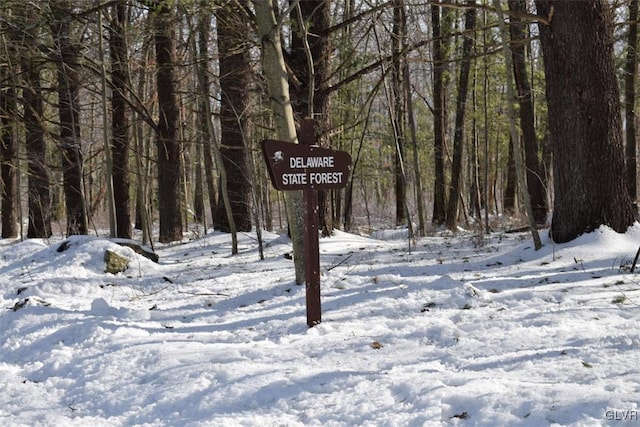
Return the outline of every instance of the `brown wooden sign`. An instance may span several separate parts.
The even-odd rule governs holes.
[[[337,189],[346,187],[351,169],[352,161],[349,153],[318,147],[315,140],[315,123],[313,119],[303,119],[300,124],[299,137],[300,144],[274,140],[262,140],[262,151],[272,183],[277,190],[303,190],[305,231],[304,236],[304,259],[306,290],[307,323],[310,328],[321,322],[320,268],[319,251],[318,190]]]
[[[262,141],[262,150],[273,186],[279,190],[323,190],[344,188],[347,184],[352,162],[351,157],[347,152],[328,149],[312,145],[306,145],[268,139]]]

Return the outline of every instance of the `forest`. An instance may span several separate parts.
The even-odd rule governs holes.
[[[315,120],[315,138],[320,146],[349,152],[354,160],[346,188],[320,192],[318,213],[323,235],[331,235],[333,228],[362,234],[379,227],[406,227],[414,237],[436,230],[465,228],[484,233],[498,227],[524,227],[533,231],[547,225],[555,242],[565,242],[605,224],[622,233],[635,221],[637,192],[636,136],[637,46],[638,1],[634,0],[562,2],[547,0],[287,0],[4,0],[0,6],[0,112],[1,238],[48,238],[54,233],[67,235],[86,234],[107,229],[113,237],[131,238],[134,230],[141,230],[144,242],[175,242],[196,226],[234,233],[255,229],[300,231],[299,194],[276,192],[270,184],[258,143],[265,138],[296,142],[299,122],[307,117]]]

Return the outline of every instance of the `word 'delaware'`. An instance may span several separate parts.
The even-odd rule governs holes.
[[[317,168],[334,168],[334,156],[323,156],[321,157],[290,157],[290,168],[294,169]]]

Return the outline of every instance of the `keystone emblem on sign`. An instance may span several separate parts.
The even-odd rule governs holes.
[[[262,141],[262,150],[273,186],[278,190],[323,190],[344,188],[347,184],[352,162],[351,157],[347,152],[333,150],[311,145],[305,145],[267,139]]]

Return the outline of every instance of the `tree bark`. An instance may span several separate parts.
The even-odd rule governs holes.
[[[638,0],[630,0],[629,5],[629,27],[627,39],[627,52],[625,64],[624,85],[625,128],[626,144],[625,148],[626,168],[626,176],[627,190],[630,198],[635,206],[637,199],[637,152],[635,102],[635,87],[637,68],[637,55],[638,39],[637,35],[638,5]],[[633,212],[637,215],[637,204]]]
[[[434,201],[432,223],[437,226],[444,225],[446,218],[446,193],[445,160],[446,122],[446,112],[447,108],[446,101],[445,75],[447,68],[445,60],[446,46],[444,39],[448,37],[441,18],[441,6],[435,1],[431,6],[433,46],[433,98],[434,142]]]
[[[203,147],[202,147],[206,186],[208,197],[210,213],[214,228],[217,214],[217,191],[214,174],[213,150],[212,141],[215,137],[211,131],[213,128],[210,124],[212,119],[211,115],[210,98],[209,43],[209,30],[211,23],[211,17],[210,13],[201,13],[198,19],[198,36],[199,88],[200,95],[199,100],[199,121],[201,128]],[[203,7],[206,7],[206,1],[202,1]]]
[[[31,56],[35,54],[29,48],[35,45],[35,40],[28,38],[26,47],[29,51],[23,52],[21,56],[24,73],[23,106],[24,111],[23,120],[25,128],[25,145],[27,156],[28,195],[28,221],[27,238],[49,238],[52,234],[51,223],[52,219],[50,185],[50,173],[46,161],[47,156],[46,145],[44,138],[43,119],[43,97],[41,88],[39,59]]]
[[[18,163],[18,146],[15,131],[15,123],[17,120],[17,113],[16,91],[14,87],[10,86],[0,93],[0,132],[1,188],[2,227],[1,238],[13,238],[17,237],[19,233],[18,224]],[[7,73],[3,73],[4,80],[13,80]]]
[[[544,58],[550,136],[553,152],[554,192],[555,196],[551,235],[556,243],[568,242],[605,224],[618,232],[624,232],[634,221],[632,206],[625,184],[625,172],[619,92],[613,57],[613,24],[608,5],[599,0],[575,2],[557,2],[546,0],[536,0],[538,15],[551,21],[547,24],[539,23],[541,44]]]
[[[297,138],[294,117],[289,92],[288,76],[282,51],[278,25],[275,18],[272,0],[252,0],[255,11],[259,38],[261,43],[262,66],[266,81],[274,120],[276,139],[291,142],[297,142]],[[304,255],[304,222],[302,196],[301,192],[285,192],[288,206],[287,213],[293,248],[296,280],[296,284],[303,284],[305,280]]]
[[[62,158],[63,184],[65,200],[67,226],[66,224],[67,235],[88,234],[88,224],[83,185],[83,159],[81,143],[80,108],[80,77],[79,73],[80,49],[80,44],[73,32],[74,30],[71,25],[72,5],[69,0],[52,0],[52,7],[55,21],[53,27],[55,49],[57,53],[58,89],[58,108],[60,125],[59,143]]]
[[[517,132],[515,106],[515,95],[513,77],[511,73],[507,71],[506,76],[506,89],[510,136],[513,143],[513,151],[515,163],[518,186],[522,191],[522,200],[535,250],[539,250],[542,246],[541,240],[536,225],[532,210],[530,200],[527,196],[527,187],[525,166],[523,156],[523,149]],[[494,6],[498,13],[498,23],[500,30],[502,41],[502,45],[506,69],[510,70],[513,66],[512,54],[509,50],[509,33],[504,20],[504,16],[500,0],[493,0]]]
[[[319,145],[325,147],[329,147],[330,113],[329,93],[328,89],[331,70],[331,39],[327,33],[330,23],[330,2],[323,0],[309,0],[298,2],[291,14],[292,20],[296,22],[295,29],[292,33],[290,54],[286,56],[287,65],[295,76],[290,86],[290,93],[295,119],[299,121],[307,117],[314,118],[316,125],[316,140]],[[318,205],[319,227],[323,236],[330,236],[334,227],[331,206],[331,191],[318,191]]]
[[[154,28],[154,38],[156,54],[157,78],[156,76],[159,115],[158,129],[156,137],[158,166],[159,232],[159,239],[162,244],[183,239],[181,194],[180,189],[180,178],[182,166],[181,145],[177,138],[179,114],[174,73],[175,51],[175,17],[172,9],[168,2],[160,1],[154,4],[155,17]]]
[[[426,224],[422,183],[422,174],[420,165],[418,141],[413,104],[411,93],[411,82],[409,61],[404,61],[403,70],[403,92],[406,100],[407,114],[407,123],[411,138],[411,143],[413,150],[413,163],[415,179],[415,189],[416,203],[418,214],[419,236],[426,236]]]
[[[403,86],[403,77],[402,73],[404,60],[402,50],[406,29],[406,19],[403,0],[393,0],[393,23],[391,39],[392,59],[392,100],[393,106],[392,119],[395,154],[394,167],[395,207],[395,226],[407,225],[407,220],[406,177],[404,162],[406,141],[405,122],[405,102]]]
[[[461,188],[462,176],[462,163],[464,151],[464,128],[467,97],[469,84],[469,76],[471,65],[471,57],[475,36],[474,37],[475,25],[476,9],[474,8],[475,0],[471,0],[466,3],[469,7],[465,14],[465,30],[462,51],[462,58],[460,69],[458,88],[458,92],[456,102],[456,112],[454,136],[453,149],[453,159],[451,177],[451,184],[446,213],[446,225],[448,229],[453,231],[457,228],[458,208]]]
[[[540,163],[538,142],[535,127],[535,119],[532,92],[526,67],[525,46],[529,44],[528,40],[529,36],[525,31],[527,27],[518,16],[517,13],[526,13],[526,0],[508,0],[509,10],[515,12],[510,18],[511,50],[513,58],[513,72],[517,91],[519,106],[520,126],[525,152],[526,176],[529,196],[535,221],[540,224],[545,224],[547,217],[546,194]]]
[[[512,139],[510,136],[508,144],[508,155],[506,169],[506,182],[503,194],[503,212],[510,215],[515,215],[516,205],[517,183],[516,165],[515,163],[513,137]]]
[[[113,164],[112,168],[113,192],[116,222],[116,236],[122,238],[132,238],[131,216],[130,183],[129,175],[130,171],[130,138],[129,111],[126,100],[125,95],[130,82],[128,70],[128,58],[126,36],[126,3],[122,1],[112,6],[112,16],[110,28],[110,41],[112,92],[111,102],[112,112],[111,124],[112,134],[111,139]]]
[[[216,11],[220,76],[219,80],[221,93],[220,117],[221,131],[220,153],[222,161],[221,167],[226,175],[226,186],[220,185],[220,189],[227,192],[233,221],[233,227],[226,212],[224,197],[219,197],[219,205],[217,211],[216,228],[224,232],[241,231],[250,231],[252,227],[251,214],[251,185],[249,179],[251,175],[248,159],[246,140],[249,134],[248,118],[249,96],[249,89],[251,81],[251,73],[248,42],[246,36],[248,29],[243,16],[243,12],[230,3]]]

